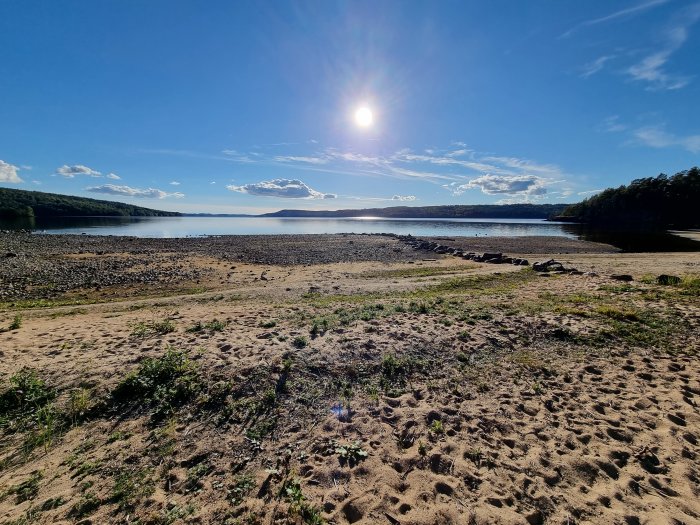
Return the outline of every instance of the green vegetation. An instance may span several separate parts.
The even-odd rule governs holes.
[[[14,432],[32,429],[40,429],[50,416],[52,412],[51,402],[56,398],[55,390],[47,386],[44,380],[40,378],[35,370],[28,368],[23,368],[10,378],[10,387],[0,394],[0,428],[6,432]]]
[[[54,217],[97,216],[179,216],[179,213],[155,210],[117,202],[39,192],[4,188],[0,188],[0,217],[12,218],[29,217]]]
[[[149,358],[142,361],[138,369],[127,376],[112,392],[112,398],[118,404],[124,404],[148,406],[155,410],[155,415],[162,417],[171,413],[173,409],[182,405],[194,397],[201,389],[201,380],[198,369],[189,359],[186,352],[169,349],[163,356],[155,359]]]
[[[581,202],[570,206],[561,213],[562,218],[609,228],[620,227],[639,229],[658,228],[690,228],[700,226],[700,216],[697,212],[697,204],[700,200],[700,169],[694,167],[689,170],[680,172],[671,177],[664,174],[658,176],[634,180],[631,184],[613,189],[608,189]]]
[[[365,450],[363,450],[359,442],[353,442],[355,443],[343,444],[345,445],[337,444],[335,451],[339,458],[342,464],[347,463],[351,467],[355,465],[366,458],[367,458],[368,454]]]
[[[307,338],[303,336],[297,336],[293,339],[292,343],[295,348],[301,349],[305,348],[308,344],[308,342],[309,342]]]
[[[169,319],[159,320],[161,321],[140,322],[135,325],[132,331],[132,335],[136,337],[144,337],[155,334],[159,335],[163,335],[174,332],[176,329],[175,324]]]
[[[124,470],[118,473],[115,479],[112,494],[113,501],[117,503],[120,509],[125,510],[132,508],[140,501],[144,498],[153,494],[155,490],[155,482],[152,476],[152,472],[147,469],[136,469],[132,470]]]
[[[321,511],[316,507],[311,505],[307,502],[302,490],[300,481],[296,477],[286,480],[283,486],[283,494],[290,505],[290,514],[294,516],[298,516],[305,525],[321,525],[325,522],[321,516]]]

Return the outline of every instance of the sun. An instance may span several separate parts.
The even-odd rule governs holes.
[[[374,120],[373,113],[369,107],[363,106],[356,110],[354,115],[355,123],[360,127],[366,128],[372,125]]]

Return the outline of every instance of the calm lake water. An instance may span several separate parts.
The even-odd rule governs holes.
[[[610,244],[628,252],[700,251],[700,243],[661,231],[621,231],[592,229],[581,225],[530,219],[415,219],[351,218],[194,217],[83,217],[73,218],[0,221],[0,229],[27,229],[50,234],[81,234],[131,236],[151,238],[175,238],[214,235],[318,234],[329,233],[392,233],[419,237],[436,236],[501,236],[505,237],[528,236],[561,236]]]
[[[26,222],[0,223],[0,228],[30,228],[36,231],[55,234],[73,234],[112,235],[163,238],[214,235],[314,234],[331,233],[390,233],[419,236],[561,236],[576,238],[575,234],[565,231],[562,223],[525,219],[395,219],[373,218],[323,218],[185,217],[112,218],[102,217],[86,218],[64,218],[45,221],[38,219],[33,225]]]

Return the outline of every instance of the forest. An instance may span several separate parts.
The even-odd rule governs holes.
[[[33,191],[0,188],[0,218],[46,217],[98,216],[179,216],[179,213],[156,210],[138,206],[116,202]]]
[[[262,215],[266,217],[358,217],[367,216],[387,218],[511,218],[534,219],[546,219],[560,214],[567,208],[568,204],[509,204],[505,205],[452,205],[430,206],[400,206],[383,208],[351,209],[328,211],[294,210],[288,209]]]
[[[698,208],[700,201],[700,171],[697,166],[669,177],[663,173],[657,176],[633,180],[629,185],[606,189],[602,192],[566,208],[557,219],[583,223],[605,228],[646,229],[652,228],[663,229],[669,228],[686,229],[700,226],[700,215]]]

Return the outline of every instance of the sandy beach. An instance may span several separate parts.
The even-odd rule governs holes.
[[[452,250],[449,254],[417,248],[405,239],[386,235],[262,236],[160,239],[3,233],[0,242],[0,523],[291,524],[672,524],[700,523],[700,362],[700,253],[620,253],[611,246],[556,237],[425,239]],[[465,253],[498,252],[529,264],[474,262]],[[554,259],[562,266],[537,272],[533,264]]]

